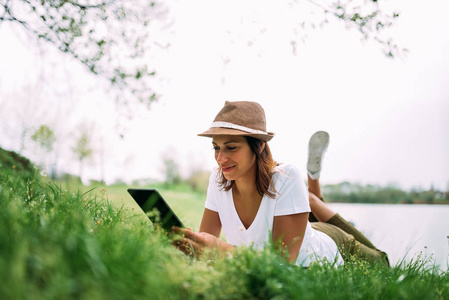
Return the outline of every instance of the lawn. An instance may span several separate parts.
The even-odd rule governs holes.
[[[239,247],[234,257],[221,257],[211,255],[197,259],[185,255],[172,246],[172,240],[160,230],[152,226],[144,214],[139,212],[126,192],[127,186],[102,186],[90,187],[66,185],[6,166],[0,169],[0,279],[0,299],[347,299],[449,299],[449,273],[431,269],[418,257],[407,265],[385,268],[381,265],[372,266],[356,259],[338,268],[327,262],[312,265],[307,269],[288,264],[270,244],[263,251]],[[159,190],[187,225],[197,229],[206,197],[184,188],[158,186]]]
[[[127,208],[140,213],[140,209],[126,190],[129,188],[156,188],[177,215],[182,221],[184,225],[193,229],[198,229],[200,224],[201,219],[204,208],[204,203],[207,195],[192,191],[189,186],[167,186],[163,184],[160,184],[141,186],[113,185],[107,186],[99,184],[97,185],[83,186],[78,184],[74,185],[73,184],[69,187],[72,189],[78,189],[84,192],[89,191],[89,195],[96,198],[109,203],[116,208]]]

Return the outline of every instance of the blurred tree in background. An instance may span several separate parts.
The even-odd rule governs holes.
[[[176,162],[175,159],[167,156],[163,158],[163,171],[165,179],[165,183],[168,185],[174,185],[179,184],[182,182],[182,178],[179,170],[179,166]]]
[[[41,150],[40,158],[41,162],[41,166],[43,170],[49,169],[47,165],[50,155],[53,150],[53,146],[56,140],[56,137],[52,129],[47,125],[40,125],[34,132],[31,137],[32,140],[37,144],[38,144]],[[50,170],[50,175],[53,179],[55,176],[55,170]]]
[[[98,0],[55,0],[49,1],[27,0],[0,0],[0,24],[6,22],[17,24],[27,32],[31,38],[50,44],[79,62],[90,72],[108,81],[117,99],[126,103],[134,99],[149,105],[158,96],[150,85],[150,78],[155,75],[155,71],[144,58],[150,50],[148,41],[152,39],[148,27],[153,21],[165,19],[168,9],[163,4],[154,1]],[[365,40],[371,38],[383,45],[383,51],[389,57],[395,57],[401,50],[392,40],[382,35],[383,30],[391,26],[400,13],[394,12],[384,12],[377,0],[364,1],[358,0],[335,1],[329,2],[308,0],[321,14],[319,24],[308,24],[298,16],[296,31],[306,31],[311,28],[328,23],[329,18],[336,18],[344,22],[346,27],[357,29]],[[299,1],[292,1],[290,5],[300,5]],[[294,45],[297,41],[285,41]],[[314,14],[316,10],[307,13]]]
[[[193,169],[190,174],[186,179],[187,184],[192,187],[193,190],[199,192],[206,194],[209,182],[210,173],[211,172],[200,168],[196,168],[198,169]]]
[[[81,180],[82,180],[84,163],[85,159],[90,157],[93,153],[93,150],[90,143],[90,139],[87,131],[85,130],[81,130],[79,138],[77,140],[75,147],[73,147],[73,151],[74,153],[77,157],[79,161],[79,175]]]
[[[155,66],[148,57],[154,53],[152,46],[156,45],[164,51],[169,47],[170,43],[161,42],[162,28],[153,28],[155,23],[161,21],[167,28],[171,21],[168,15],[171,7],[176,8],[177,3],[169,1],[119,0],[53,0],[49,1],[27,0],[0,0],[0,26],[7,23],[16,29],[26,33],[31,46],[49,45],[84,67],[86,71],[108,84],[110,92],[118,103],[130,107],[136,107],[138,102],[148,106],[157,99],[158,92],[152,82],[156,74]],[[264,34],[266,28],[273,26],[273,19],[266,15],[253,19],[262,6],[270,8],[275,5],[284,13],[290,13],[286,31],[295,32],[293,36],[285,37],[285,43],[292,46],[293,54],[296,55],[296,44],[303,34],[330,23],[331,19],[341,23],[349,29],[355,29],[364,40],[371,39],[379,43],[387,57],[394,57],[402,51],[392,40],[385,36],[385,30],[393,25],[399,14],[387,8],[382,1],[368,0],[316,1],[312,0],[292,1],[285,3],[273,4],[253,1],[251,9],[256,14],[252,15],[245,11],[244,4],[237,1],[216,2],[221,5],[236,6],[235,17],[248,18],[243,22],[238,18],[239,26],[226,28],[229,33],[229,44],[233,44],[234,38],[242,36],[243,44],[256,48],[265,46],[254,42]],[[30,141],[31,130],[42,123],[51,124],[57,141],[54,152],[66,155],[73,149],[80,163],[80,176],[82,176],[84,159],[95,154],[95,149],[88,143],[99,140],[88,136],[67,142],[67,133],[73,131],[69,127],[76,123],[60,120],[61,116],[76,115],[75,109],[84,95],[75,93],[86,87],[69,76],[56,82],[51,78],[46,84],[38,83],[23,100],[15,101],[5,100],[1,103],[3,108],[7,101],[10,108],[20,113],[21,118],[11,118],[0,125],[9,137],[0,141],[2,147],[7,139],[20,139],[18,148],[20,153],[26,150],[25,143]],[[167,181],[180,181],[180,174],[170,159],[164,161]],[[206,176],[199,170],[191,174],[190,183],[197,189],[201,189],[199,181]],[[74,84],[69,88],[57,92],[49,98],[47,89],[63,89],[62,84]],[[202,1],[194,1],[189,5],[203,13]],[[218,53],[219,57],[232,58],[232,53]],[[249,26],[249,35],[242,34],[243,26]],[[45,116],[36,116],[40,109],[45,112]],[[5,107],[0,117],[10,113]],[[58,60],[57,65],[64,65],[65,61]],[[55,108],[52,118],[49,107]],[[56,102],[67,104],[59,108]],[[194,37],[199,34],[193,31],[190,37]],[[101,151],[102,162],[106,155]],[[103,162],[102,179],[105,172]],[[71,149],[64,152],[64,146]],[[120,138],[125,132],[119,132]],[[37,97],[42,92],[42,98]],[[75,143],[76,147],[71,147]]]
[[[49,126],[45,125],[41,125],[38,129],[36,129],[31,137],[32,140],[39,144],[40,147],[46,151],[44,152],[51,152],[53,148],[53,145],[55,141],[56,140],[55,135]]]
[[[311,3],[318,7],[324,15],[321,25],[329,22],[329,17],[338,19],[344,23],[347,29],[354,28],[362,35],[363,40],[372,39],[381,45],[383,53],[389,58],[393,58],[407,51],[407,49],[398,46],[391,37],[385,35],[385,30],[391,27],[399,16],[399,12],[387,10],[382,7],[385,1],[371,0],[346,0],[329,2],[325,1],[307,0]]]
[[[0,0],[0,22],[10,22],[21,26],[32,38],[51,44],[62,52],[67,54],[86,67],[88,71],[107,80],[116,94],[117,99],[127,99],[131,97],[148,104],[156,98],[155,93],[149,85],[150,79],[156,73],[145,61],[145,54],[148,49],[147,41],[149,32],[147,28],[152,21],[163,17],[165,10],[161,5],[151,1],[99,0],[56,0],[48,1],[26,0]]]

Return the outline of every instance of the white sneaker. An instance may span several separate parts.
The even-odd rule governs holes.
[[[322,131],[318,131],[312,135],[309,141],[308,154],[307,171],[311,179],[317,179],[320,175],[322,167],[322,163],[324,156],[329,144],[329,133]]]

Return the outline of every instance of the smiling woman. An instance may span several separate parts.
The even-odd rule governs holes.
[[[234,184],[236,180],[242,180],[246,178],[256,178],[256,165],[254,164],[256,160],[256,155],[251,149],[247,141],[244,137],[222,136],[217,137],[213,138],[213,142],[215,153],[215,159],[217,162],[222,173],[222,183],[224,185],[225,190],[230,190]],[[229,181],[231,184],[226,185]]]
[[[283,250],[287,260],[295,264],[307,267],[311,262],[325,260],[338,265],[354,254],[370,262],[383,262],[388,266],[388,260],[385,254],[376,248],[361,234],[347,222],[328,208],[319,198],[321,194],[318,178],[321,170],[321,161],[329,141],[327,132],[319,132],[312,136],[309,146],[309,160],[308,167],[309,193],[297,168],[287,164],[278,164],[273,160],[268,142],[275,135],[266,131],[265,112],[257,102],[238,101],[240,102],[226,102],[209,129],[198,135],[212,138],[212,143],[218,167],[210,176],[206,202],[199,233],[194,232],[189,229],[173,228],[178,232],[183,233],[185,237],[179,244],[180,248],[188,253],[192,246],[196,253],[200,253],[206,248],[212,248],[222,254],[234,252],[235,246],[253,246],[258,249],[264,247],[271,241]],[[309,223],[309,211],[321,222]],[[218,238],[223,228],[227,243]]]
[[[255,165],[254,167],[255,155],[251,151],[251,150],[243,137],[224,136],[220,136],[214,138],[212,143],[214,147],[215,154],[215,158],[223,174],[227,180],[235,180],[245,175],[244,173],[250,172],[255,174]]]

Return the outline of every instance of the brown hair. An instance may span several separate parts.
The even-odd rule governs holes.
[[[279,165],[273,158],[268,143],[259,139],[247,136],[244,136],[248,143],[252,151],[256,156],[256,185],[258,193],[263,196],[265,194],[274,199],[277,193],[275,189],[272,181],[273,171],[275,167]],[[218,182],[222,187],[225,191],[229,191],[233,186],[235,182],[233,181],[228,181],[224,176],[221,171],[219,174]]]

